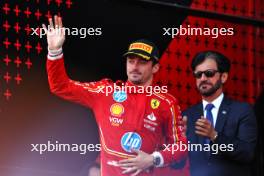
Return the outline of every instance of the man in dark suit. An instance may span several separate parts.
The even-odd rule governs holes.
[[[223,93],[223,84],[227,81],[230,68],[230,61],[223,55],[217,52],[211,51],[205,51],[197,54],[192,61],[191,65],[196,81],[196,86],[202,97],[202,102],[187,109],[187,110],[182,113],[188,117],[187,124],[187,137],[192,147],[189,151],[190,167],[192,176],[216,176],[214,175],[228,176],[241,175],[246,176],[250,175],[250,164],[254,156],[254,150],[256,145],[257,131],[256,119],[253,110],[249,104],[236,101],[227,98]]]

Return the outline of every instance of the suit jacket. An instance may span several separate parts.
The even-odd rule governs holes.
[[[217,154],[201,151],[189,151],[190,167],[192,176],[214,176],[218,175],[225,176],[235,176],[233,175],[248,176],[250,175],[250,164],[254,157],[254,150],[256,145],[257,131],[256,119],[253,110],[249,104],[236,101],[224,97],[219,110],[215,127],[215,130],[219,133],[214,143],[210,142],[210,146],[214,153],[222,146],[226,144],[228,151],[218,151]],[[203,114],[203,107],[202,103],[200,103],[187,109],[183,114],[188,116],[187,127],[187,137],[191,144],[204,144],[204,138],[195,134],[195,123]],[[234,151],[230,151],[233,147]]]

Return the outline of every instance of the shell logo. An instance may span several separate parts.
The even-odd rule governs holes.
[[[120,117],[124,112],[124,108],[122,104],[116,103],[114,104],[110,107],[110,111],[113,116],[117,116]]]

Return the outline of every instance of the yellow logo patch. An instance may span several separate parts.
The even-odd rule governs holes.
[[[151,53],[153,49],[153,47],[144,43],[137,42],[139,43],[134,43],[130,45],[129,50],[136,49],[142,50],[150,54],[151,54]]]
[[[151,105],[152,109],[157,109],[159,107],[160,103],[160,101],[156,99],[152,99],[151,101]]]
[[[120,117],[124,112],[124,108],[122,104],[116,103],[114,104],[110,107],[110,111],[113,116],[117,116]]]

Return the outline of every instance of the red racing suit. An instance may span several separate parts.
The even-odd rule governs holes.
[[[137,155],[131,151],[131,148],[138,149],[150,154],[156,151],[162,156],[162,165],[165,166],[171,163],[180,161],[187,156],[187,151],[174,150],[173,145],[167,146],[165,151],[165,144],[172,144],[187,143],[186,138],[182,133],[180,128],[177,123],[180,113],[180,109],[175,98],[168,94],[158,94],[154,93],[149,96],[145,94],[127,92],[123,94],[117,93],[107,94],[102,92],[108,87],[112,87],[114,83],[107,78],[97,82],[82,83],[69,79],[66,73],[64,65],[64,61],[63,56],[55,60],[47,60],[47,67],[48,79],[51,92],[64,99],[81,104],[92,109],[94,113],[99,128],[101,147],[101,176],[123,176],[121,168],[116,166],[116,162],[123,159],[135,157]],[[155,167],[142,172],[139,176],[156,175],[162,175],[162,171],[169,167]],[[124,84],[132,86],[132,83],[127,82]]]

